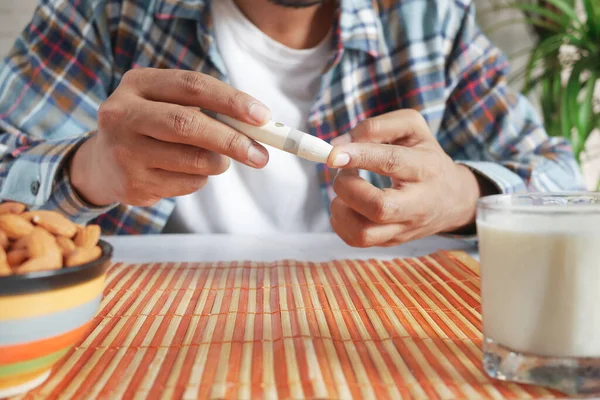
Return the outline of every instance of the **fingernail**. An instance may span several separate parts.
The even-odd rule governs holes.
[[[252,102],[249,108],[249,116],[256,122],[260,124],[264,124],[268,122],[270,118],[271,112],[267,107],[262,104],[257,102]]]
[[[350,162],[350,155],[346,153],[340,153],[339,155],[338,153],[334,159],[332,166],[335,167],[342,167],[346,165]]]
[[[346,133],[346,134],[341,135],[331,140],[330,144],[333,146],[337,146],[346,144],[351,143],[352,139],[350,135],[351,134]]]
[[[261,167],[265,165],[267,163],[268,159],[268,155],[257,145],[254,144],[249,148],[248,153],[248,158],[251,164]]]

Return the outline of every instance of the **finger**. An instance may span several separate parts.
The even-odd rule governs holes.
[[[188,145],[162,142],[150,137],[145,136],[141,136],[140,152],[143,152],[142,156],[148,160],[148,166],[151,168],[194,175],[201,175],[208,176],[221,174],[227,170],[230,164],[229,158],[214,152],[197,147]]]
[[[436,233],[429,229],[421,228],[411,230],[410,228],[400,234],[387,242],[379,245],[381,247],[391,247],[430,236]]]
[[[144,207],[149,207],[155,204],[163,198],[177,197],[195,192],[204,186],[207,180],[206,176],[187,174],[157,169],[142,169],[134,173],[129,175],[123,185],[120,202],[133,206]]]
[[[404,228],[401,224],[376,224],[357,213],[340,199],[336,197],[331,204],[331,224],[334,231],[341,239],[349,245],[355,247],[366,247],[377,246],[387,242],[403,232]]]
[[[202,148],[227,156],[247,165],[257,168],[262,168],[267,164],[269,156],[267,150],[261,145],[247,136],[232,128],[200,112],[189,108],[171,104],[146,101],[139,101],[131,106],[135,109],[129,112],[129,125],[139,133],[152,137],[160,141],[190,145]]]
[[[433,136],[425,120],[418,111],[411,109],[404,109],[388,113],[361,121],[356,127],[349,132],[353,142],[388,143],[400,143],[405,146],[412,146],[425,140],[432,140]]]
[[[188,106],[198,107],[227,115],[238,120],[255,125],[262,125],[269,121],[271,114],[267,107],[249,95],[236,89],[217,79],[208,75],[193,71],[145,68],[131,70],[126,73],[122,80],[123,84],[141,96],[149,100]]]
[[[328,161],[328,165],[333,168],[355,168],[367,170],[383,175],[410,182],[420,181],[429,176],[430,170],[437,167],[437,160],[431,153],[418,148],[412,148],[396,145],[377,144],[367,143],[352,143],[344,146],[334,147],[330,154]]]
[[[422,221],[428,208],[419,188],[415,186],[407,187],[400,189],[379,189],[359,176],[354,170],[341,170],[334,181],[333,188],[338,197],[351,208],[371,221],[377,223],[404,223],[416,221]]]
[[[339,146],[347,144],[352,143],[352,139],[351,134],[347,133],[336,137],[329,142],[333,146]]]
[[[158,188],[158,192],[161,198],[168,198],[186,195],[196,192],[206,184],[207,180],[206,176],[188,174],[156,169],[150,171],[154,187]]]

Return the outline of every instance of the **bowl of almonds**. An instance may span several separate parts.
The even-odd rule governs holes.
[[[112,247],[100,239],[101,231],[98,225],[81,226],[76,224],[57,212],[43,210],[29,211],[21,203],[5,202],[0,204],[0,398],[8,397],[29,391],[44,382],[50,374],[52,367],[58,362],[88,333],[92,320],[98,311],[104,287],[106,271],[112,255]]]

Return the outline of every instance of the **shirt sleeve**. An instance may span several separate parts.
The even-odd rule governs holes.
[[[466,165],[475,173],[491,181],[501,194],[527,191],[585,190],[580,170],[575,160],[569,143],[562,138],[548,136],[534,108],[525,97],[512,91],[507,85],[508,62],[501,52],[482,34],[475,23],[474,6],[471,2],[462,5],[456,0],[454,9],[459,11],[448,13],[446,24],[455,33],[449,40],[447,63],[447,86],[449,94],[439,136],[447,152],[456,162]]]
[[[112,55],[110,43],[110,28],[103,1],[42,0],[31,21],[26,27],[7,56],[0,64],[0,199],[23,202],[34,209],[55,209],[77,222],[85,223],[114,207],[94,207],[87,204],[76,194],[69,180],[67,170],[69,158],[79,145],[95,131],[97,109],[109,92],[112,78]]]

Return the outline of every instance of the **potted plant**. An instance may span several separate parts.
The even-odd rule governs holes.
[[[494,0],[490,11],[496,12],[500,10],[515,9],[523,13],[522,19],[508,21],[508,23],[521,22],[529,26],[536,34],[535,43],[529,54],[528,62],[518,75],[522,77],[524,82],[522,90],[525,95],[535,90],[539,96],[540,107],[548,134],[554,136],[563,136],[571,142],[577,161],[581,164],[583,155],[590,152],[585,146],[593,131],[600,128],[600,0],[510,0],[506,1]],[[600,190],[600,179],[597,179],[596,190]],[[507,21],[502,21],[497,25],[506,26]]]

